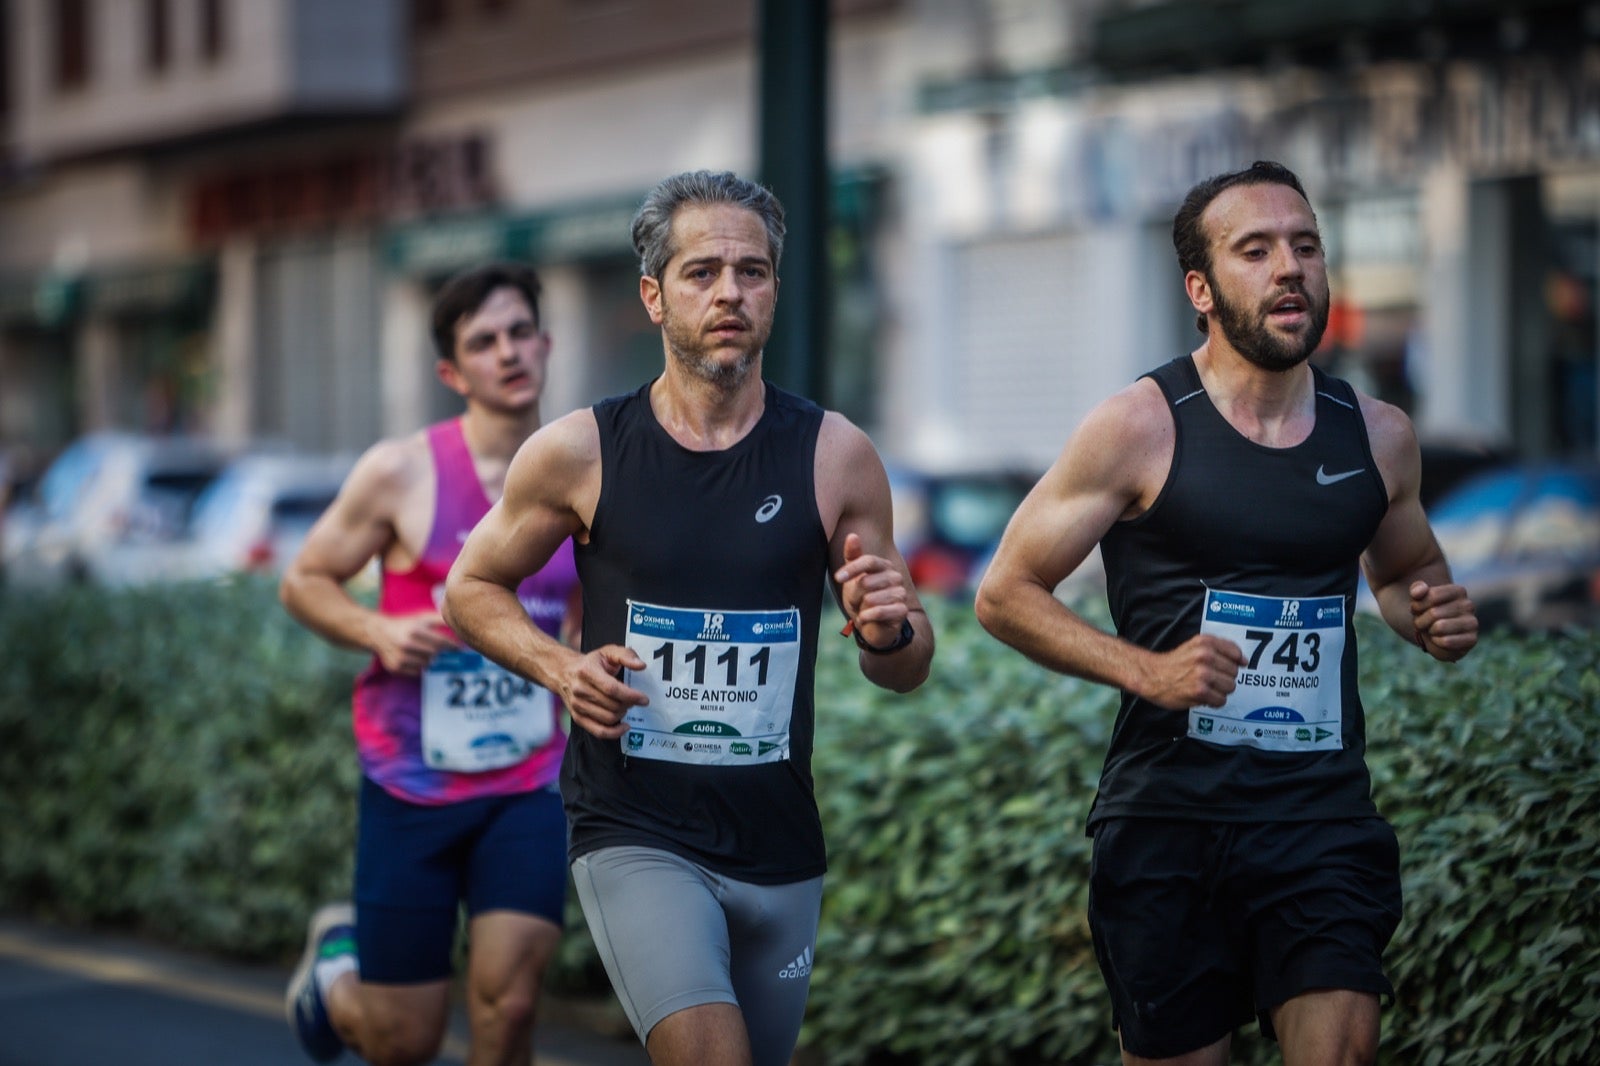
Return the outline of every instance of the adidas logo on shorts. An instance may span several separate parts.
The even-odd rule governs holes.
[[[809,976],[812,970],[812,961],[813,957],[811,949],[808,947],[794,960],[779,972],[778,977],[782,979],[795,979]]]

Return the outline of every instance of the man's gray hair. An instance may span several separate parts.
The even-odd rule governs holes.
[[[786,229],[783,206],[767,188],[739,177],[731,172],[714,172],[702,170],[677,174],[662,181],[648,194],[632,221],[631,234],[634,247],[639,256],[641,275],[659,278],[676,250],[672,244],[672,221],[677,210],[686,205],[727,204],[754,212],[761,220],[766,230],[773,271],[777,270]]]

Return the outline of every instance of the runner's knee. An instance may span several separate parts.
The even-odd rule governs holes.
[[[360,1050],[362,1058],[372,1066],[418,1066],[435,1060],[443,1043],[446,1015],[442,1012],[406,1010],[368,1010],[364,1013],[366,1023]]]

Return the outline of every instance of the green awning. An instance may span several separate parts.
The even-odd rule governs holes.
[[[494,259],[509,259],[537,263],[570,261],[613,256],[632,256],[631,220],[646,192],[634,195],[586,202],[544,212],[523,214],[497,213],[450,216],[413,223],[390,230],[384,238],[384,259],[394,272],[410,276],[439,276]],[[830,180],[834,222],[859,225],[872,214],[872,205],[886,173],[872,165],[837,169]]]
[[[550,212],[520,215],[502,213],[447,217],[410,224],[390,231],[384,240],[385,258],[392,269],[401,274],[428,276],[452,272],[492,259],[508,259],[535,262],[560,261],[630,253],[629,223],[639,199],[599,201]]]
[[[1582,38],[1582,0],[1416,0],[1407,4],[1389,0],[1341,0],[1337,3],[1303,3],[1292,0],[1164,0],[1146,4],[1123,3],[1110,6],[1094,21],[1087,57],[1095,67],[1118,76],[1166,68],[1201,70],[1265,60],[1274,48],[1333,50],[1349,38],[1364,38],[1414,48],[1417,32],[1430,27],[1450,33],[1465,27],[1492,29],[1505,16],[1518,16],[1548,27],[1571,23],[1574,38]]]
[[[32,276],[14,276],[0,280],[0,323],[51,329],[60,328],[78,315],[82,304],[82,282],[78,279],[48,272]]]
[[[160,261],[93,271],[85,279],[87,309],[92,313],[109,316],[154,315],[192,316],[205,314],[210,308],[214,290],[215,266],[211,259],[191,259],[176,261]]]

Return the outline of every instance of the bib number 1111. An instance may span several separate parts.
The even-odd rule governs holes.
[[[706,644],[692,644],[679,658],[677,642],[667,641],[658,646],[650,657],[660,664],[657,671],[663,683],[673,683],[675,679],[675,664],[682,663],[685,668],[693,671],[692,678],[678,677],[678,681],[700,686],[706,684],[707,662],[710,652]],[[729,646],[711,662],[713,666],[725,670],[725,685],[732,689],[739,685],[742,650],[739,646]],[[754,685],[766,686],[771,656],[771,647],[765,646],[750,653],[743,665],[755,671]],[[751,683],[746,673],[746,684]]]

